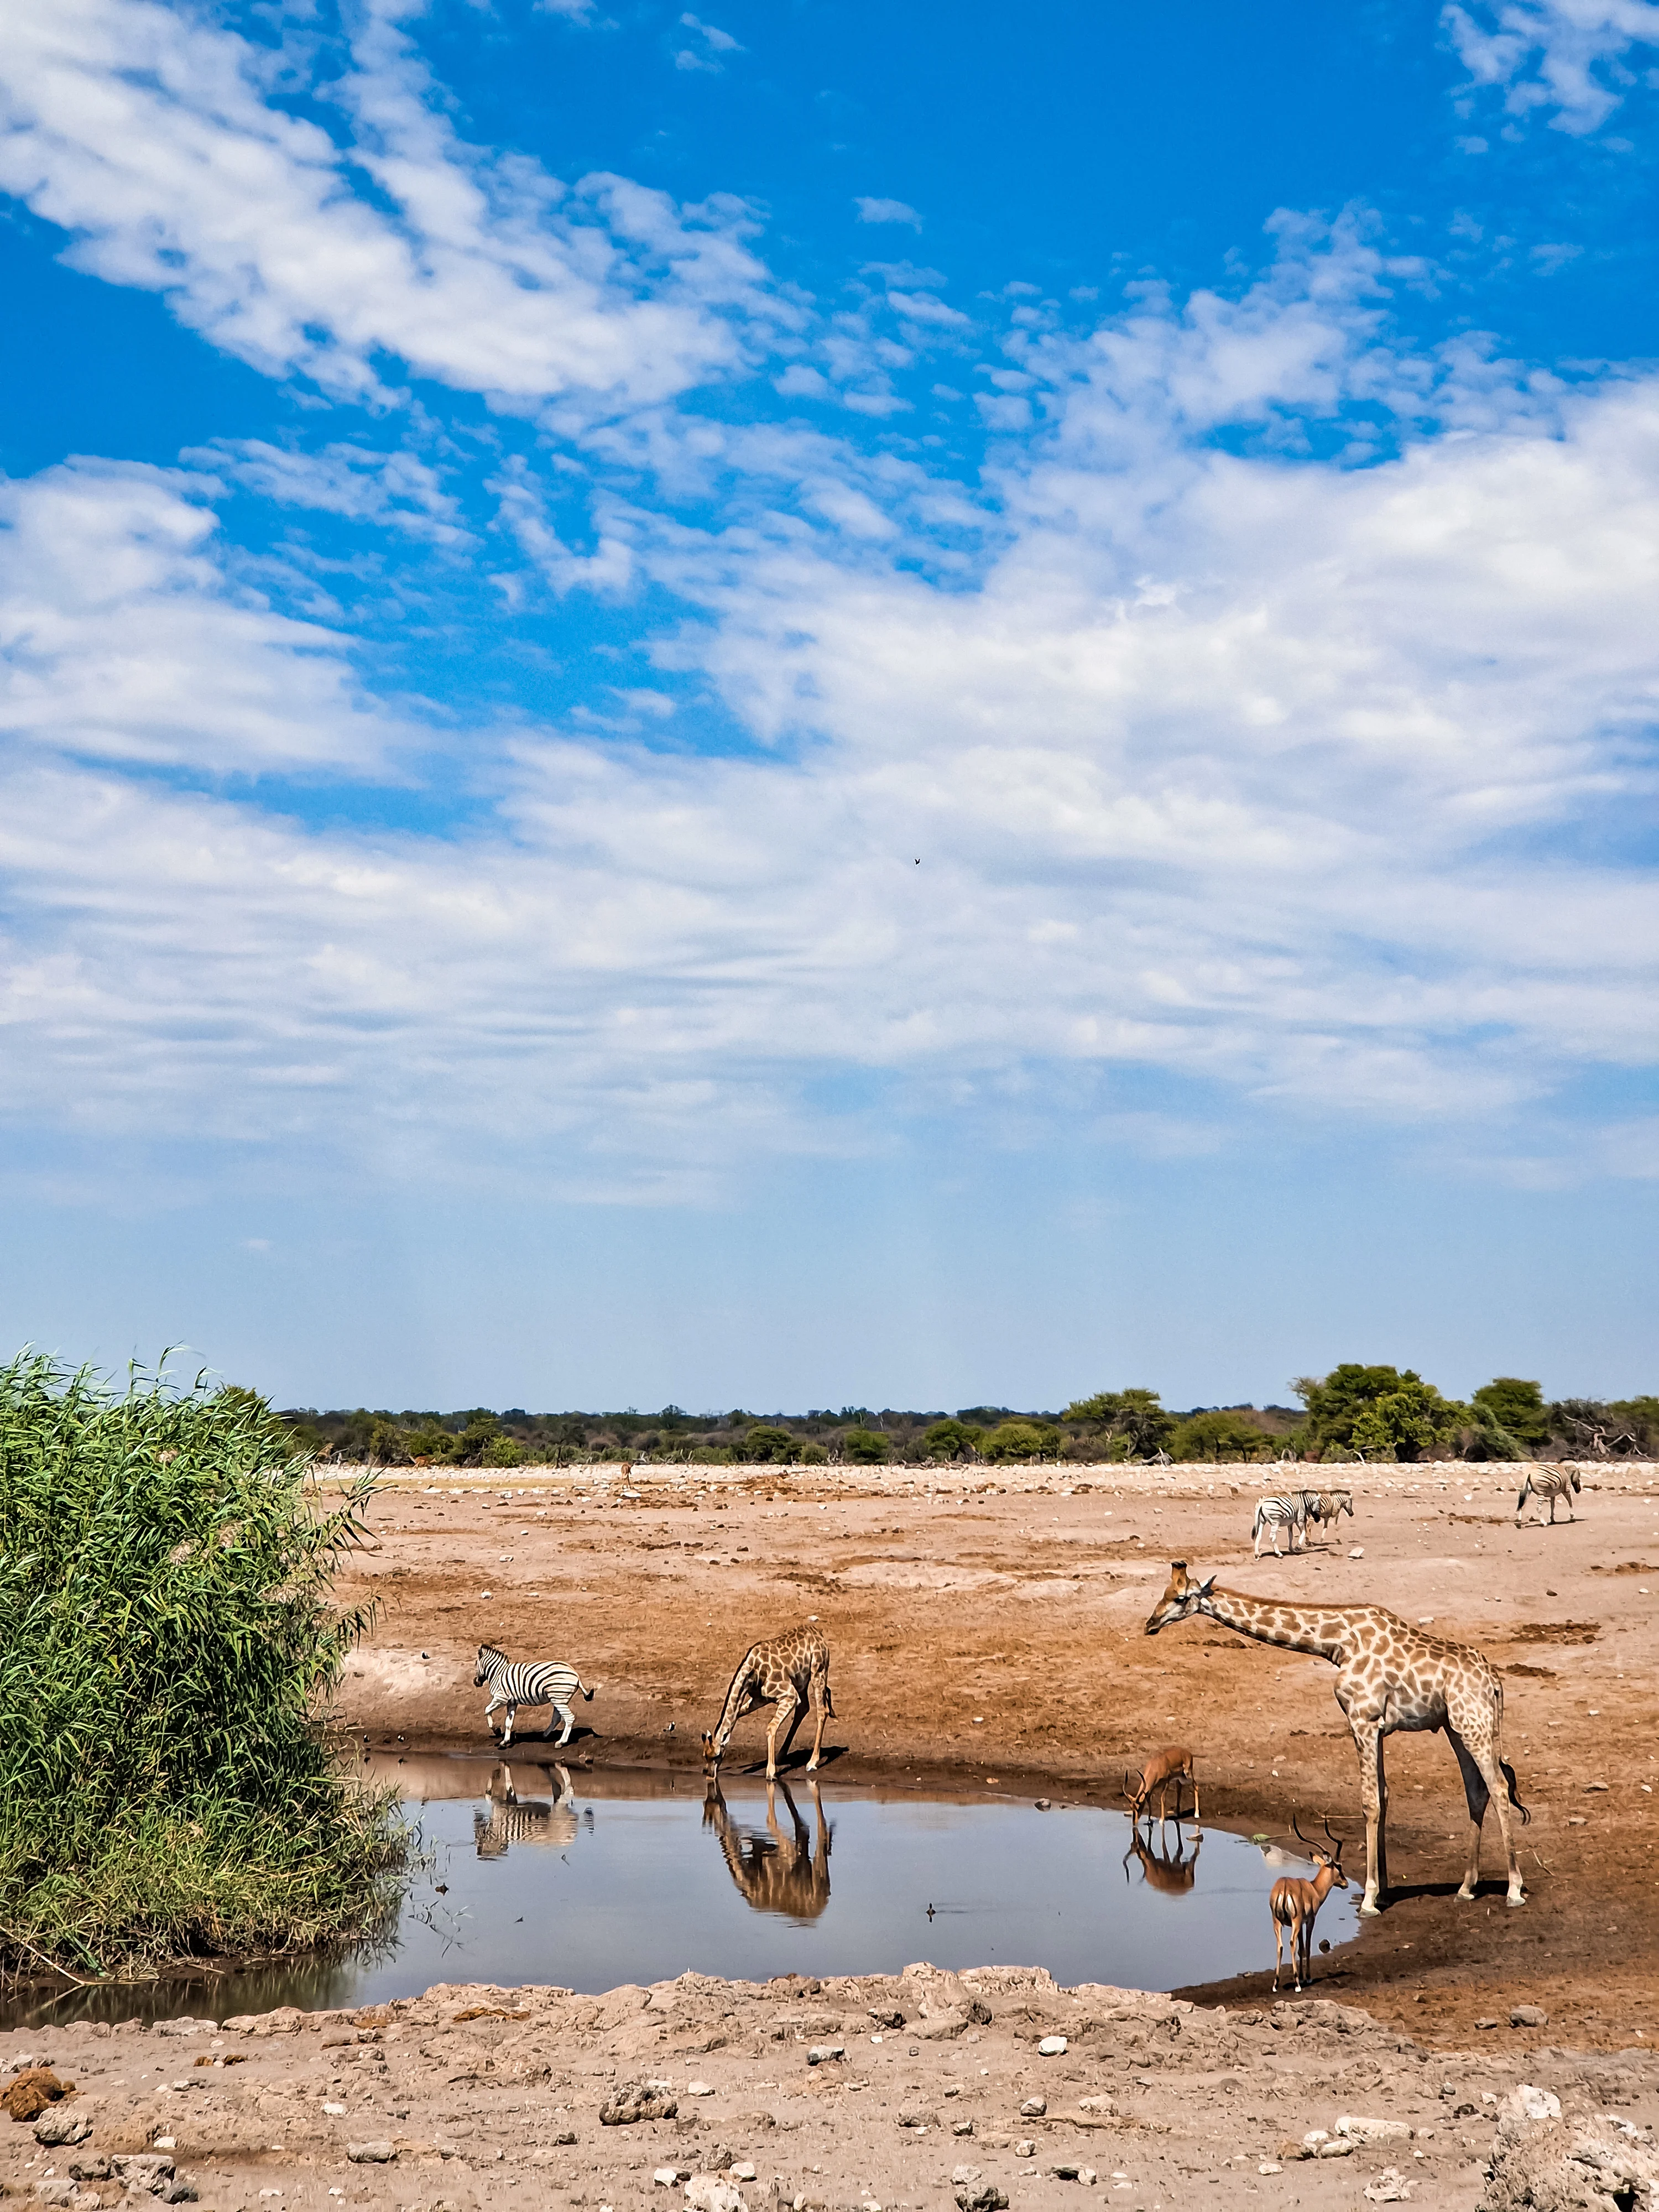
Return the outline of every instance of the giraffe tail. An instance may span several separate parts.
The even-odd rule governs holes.
[[[1522,1804],[1518,1796],[1516,1779],[1512,1765],[1500,1757],[1499,1765],[1505,1782],[1510,1802],[1520,1812],[1523,1826],[1529,1824],[1532,1816],[1529,1809]]]

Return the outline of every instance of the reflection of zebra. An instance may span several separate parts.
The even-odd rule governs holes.
[[[1515,1524],[1519,1528],[1528,1495],[1540,1502],[1548,1499],[1550,1525],[1553,1525],[1557,1502],[1565,1501],[1568,1507],[1570,1521],[1577,1519],[1572,1503],[1573,1494],[1580,1492],[1583,1485],[1577,1468],[1565,1468],[1529,1467],[1517,1499]]]
[[[475,1848],[480,1859],[493,1860],[504,1856],[512,1844],[532,1844],[562,1848],[576,1839],[578,1819],[572,1781],[568,1770],[561,1764],[538,1770],[553,1780],[559,1794],[556,1802],[518,1798],[511,1765],[499,1762],[492,1772],[485,1799],[487,1810],[473,1812]]]
[[[741,1828],[732,1818],[715,1777],[710,1776],[706,1791],[702,1824],[714,1827],[733,1881],[753,1909],[784,1914],[797,1921],[815,1920],[824,1911],[830,1898],[829,1862],[831,1838],[816,1781],[809,1781],[816,1812],[817,1851],[814,1856],[811,1834],[782,1782],[767,1784],[767,1837]],[[781,1795],[790,1816],[792,1832],[787,1839],[778,1822],[775,1796]]]
[[[564,1662],[513,1662],[499,1648],[485,1644],[479,1646],[474,1686],[489,1686],[491,1693],[484,1715],[487,1728],[497,1706],[507,1707],[505,1727],[501,1740],[503,1749],[511,1744],[517,1706],[550,1705],[554,1713],[563,1721],[563,1731],[557,1740],[560,1747],[569,1741],[575,1721],[569,1700],[576,1692],[590,1701],[594,1690],[583,1686],[575,1669]],[[551,1720],[544,1735],[552,1735]]]
[[[1272,1531],[1273,1556],[1281,1557],[1277,1536],[1280,1528],[1289,1527],[1291,1549],[1293,1553],[1297,1548],[1297,1535],[1300,1530],[1302,1549],[1307,1547],[1308,1492],[1299,1492],[1264,1498],[1256,1505],[1253,1527],[1255,1556],[1260,1557],[1261,1534]]]

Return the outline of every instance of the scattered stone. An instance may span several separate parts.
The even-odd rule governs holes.
[[[973,2122],[970,2118],[955,2121],[951,2124],[953,2135],[958,2137],[971,2137],[975,2132]]]
[[[963,2164],[956,2166],[952,2171],[951,2180],[953,2185],[972,2185],[979,2179],[980,2170],[973,2166]]]
[[[808,2049],[807,2060],[809,2066],[817,2066],[825,2063],[845,2059],[845,2044],[836,2042],[816,2045]]]
[[[678,2099],[665,2093],[663,2086],[641,2081],[618,2088],[614,2096],[602,2106],[599,2117],[603,2126],[630,2125],[639,2122],[673,2118],[678,2113]]]
[[[394,2145],[388,2139],[375,2139],[347,2146],[347,2155],[349,2161],[357,2164],[384,2164],[392,2162],[398,2155]]]
[[[1416,2179],[1402,2179],[1397,2169],[1390,2166],[1383,2169],[1376,2182],[1365,2187],[1363,2193],[1367,2201],[1377,2203],[1408,2201],[1417,2184]]]
[[[1079,2183],[1086,2186],[1096,2185],[1098,2178],[1097,2170],[1086,2165],[1079,2168],[1077,2178]]]
[[[1047,2112],[1046,2099],[1038,2094],[1024,2100],[1019,2106],[1020,2116],[1038,2118],[1044,2117]]]
[[[1046,1810],[1050,1809],[1052,1801],[1045,1797],[1034,1801],[1035,1809]],[[1073,2178],[1071,2174],[1060,2178]]]
[[[923,2130],[938,2124],[937,2114],[929,2109],[916,2107],[902,2107],[898,2115],[896,2124],[904,2129]]]
[[[161,2184],[174,2177],[174,2161],[170,2155],[152,2152],[112,2156],[110,2161],[112,2178],[119,2180],[130,2189],[153,2192]]]
[[[741,2191],[734,2184],[711,2173],[698,2172],[684,2184],[685,2202],[691,2212],[747,2212],[747,2207]]]
[[[556,2131],[549,2138],[550,2144],[556,2147],[574,2146],[578,2140],[574,2129],[566,2128]],[[453,2148],[443,2150],[442,2154],[447,2156],[453,2154]]]
[[[671,2187],[676,2185],[680,2179],[679,2170],[672,2166],[664,2166],[654,2169],[653,2176],[653,2184],[658,2186]]]
[[[60,2106],[50,2108],[36,2121],[33,2132],[37,2142],[47,2148],[78,2144],[86,2141],[93,2132],[93,2120],[88,2116]]]
[[[754,2181],[758,2177],[754,2162],[748,2160],[733,2161],[729,2166],[728,2171],[732,2178],[740,2182]]]
[[[1259,2175],[1265,2176],[1278,2174],[1283,2171],[1282,2166],[1275,2161],[1260,2161],[1257,2168]]]
[[[1054,2034],[1043,2037],[1036,2045],[1038,2056],[1048,2057],[1064,2055],[1068,2047],[1067,2039],[1062,2035]]]
[[[1600,2131],[1610,2124],[1607,2115],[1577,2124],[1571,2131],[1559,2122],[1559,2103],[1552,2094],[1526,2086],[1516,2092],[1499,2120],[1480,2212],[1521,2212],[1523,2206],[1541,2212],[1647,2212],[1659,2199],[1659,2154],[1640,2142]],[[1556,2111],[1535,2117],[1521,2107],[1523,2097],[1547,2100]]]
[[[1078,2109],[1083,2113],[1102,2117],[1112,2117],[1116,2110],[1110,2097],[1103,2094],[1093,2094],[1079,2100]]]
[[[1554,2094],[1529,2084],[1522,2084],[1511,2094],[1509,2108],[1520,2118],[1536,2122],[1559,2120],[1562,2115],[1562,2108],[1559,2099]]]
[[[961,2212],[1006,2212],[1009,2200],[1006,2192],[994,2184],[985,2182],[975,2188],[959,2189],[956,2194],[956,2202]]]
[[[1345,2114],[1336,2119],[1335,2129],[1336,2135],[1358,2145],[1410,2141],[1413,2130],[1407,2124],[1395,2119]]]
[[[1510,2013],[1510,2026],[1516,2027],[1541,2027],[1548,2024],[1548,2014],[1545,2008],[1534,2005],[1522,2004],[1512,2007]]]
[[[1474,2023],[1476,2029],[1482,2031],[1494,2029],[1500,2024],[1495,2016],[1478,2018]]]
[[[686,2094],[700,2099],[715,2094],[714,2086],[701,2080],[696,2080],[688,2083]],[[653,2084],[647,2086],[655,2087],[658,2085]]]
[[[905,2014],[897,2006],[873,2006],[868,2008],[868,2015],[878,2027],[896,2031],[905,2024]]]
[[[1028,2159],[1035,2157],[1036,2148],[1035,2142],[1029,2138],[1022,2138],[1014,2144],[1014,2154],[1017,2157]]]
[[[110,2160],[105,2155],[89,2154],[84,2157],[71,2161],[69,2171],[73,2179],[88,2181],[103,2181],[112,2178]]]

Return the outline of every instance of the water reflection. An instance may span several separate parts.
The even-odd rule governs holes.
[[[706,1792],[702,1825],[714,1827],[732,1881],[749,1905],[756,1911],[781,1914],[800,1923],[816,1920],[828,1905],[830,1891],[829,1863],[833,1832],[825,1816],[817,1780],[808,1783],[816,1819],[816,1844],[786,1784],[780,1781],[766,1785],[766,1833],[739,1825],[731,1815],[716,1776],[710,1776]],[[778,1821],[776,1800],[781,1797],[792,1827],[787,1838]]]
[[[1152,1824],[1149,1820],[1144,1840],[1138,1825],[1132,1826],[1130,1847],[1124,1856],[1123,1863],[1127,1882],[1131,1856],[1139,1862],[1145,1884],[1161,1894],[1175,1896],[1187,1893],[1195,1887],[1199,1854],[1205,1837],[1200,1830],[1193,1832],[1191,1855],[1185,1854],[1181,1823],[1174,1820],[1175,1839],[1173,1851],[1169,1848],[1166,1828],[1160,1824],[1158,1851],[1152,1849]]]
[[[486,1787],[484,1809],[473,1814],[474,1844],[477,1858],[492,1861],[504,1857],[514,1843],[563,1849],[577,1839],[579,1816],[570,1771],[562,1763],[532,1768],[557,1790],[553,1800],[520,1796],[515,1784],[514,1765],[500,1761],[494,1766]]]

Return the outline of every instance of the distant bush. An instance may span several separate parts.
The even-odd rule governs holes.
[[[793,1454],[797,1463],[811,1465],[820,1465],[827,1462],[829,1455],[825,1448],[816,1443],[809,1441],[799,1444]]]
[[[1180,1463],[1207,1463],[1273,1459],[1280,1448],[1278,1441],[1242,1414],[1226,1410],[1195,1414],[1179,1425],[1166,1446],[1171,1459]]]
[[[993,1462],[1026,1462],[1058,1454],[1061,1440],[1059,1430],[1047,1425],[1019,1420],[1005,1421],[984,1437],[979,1448],[981,1458]]]
[[[957,1419],[946,1419],[933,1424],[925,1431],[921,1441],[922,1452],[926,1457],[938,1461],[951,1461],[969,1456],[981,1443],[986,1432],[981,1427]]]
[[[842,1440],[842,1453],[847,1460],[857,1464],[876,1464],[886,1462],[890,1456],[888,1441],[878,1433],[864,1428],[854,1427],[847,1431]]]
[[[367,1480],[325,1505],[287,1430],[252,1393],[173,1390],[143,1377],[120,1390],[35,1356],[0,1369],[0,1971],[27,1971],[45,1954],[82,1975],[189,1954],[285,1951],[364,1929],[382,1915],[399,1848],[385,1802],[368,1798],[337,1774],[318,1723],[368,1611],[336,1612],[329,1596],[336,1559],[360,1534]]]
[[[796,1439],[789,1430],[773,1425],[757,1424],[749,1429],[744,1444],[744,1457],[755,1462],[786,1464],[796,1458]]]

